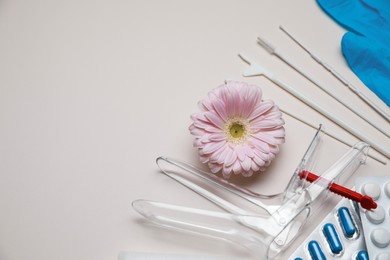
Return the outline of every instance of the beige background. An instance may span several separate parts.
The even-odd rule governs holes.
[[[261,34],[308,72],[381,126],[388,129],[389,125],[288,39],[277,27],[281,24],[371,98],[381,103],[350,71],[341,55],[339,43],[344,31],[321,11],[315,1],[294,0],[290,1],[221,1],[156,1],[98,1],[0,0],[0,260],[41,259],[115,259],[121,250],[166,253],[243,257],[251,256],[244,249],[221,241],[158,228],[145,224],[131,206],[133,200],[142,198],[201,208],[218,209],[202,198],[159,173],[154,161],[160,155],[169,156],[200,166],[188,129],[191,114],[197,111],[197,101],[226,79],[243,80],[260,85],[266,98],[316,124],[323,123],[327,129],[355,144],[356,139],[263,78],[244,79],[241,75],[246,66],[236,55],[242,51],[349,123],[388,148],[390,140],[348,111],[276,58],[271,56],[256,44],[256,37]],[[251,179],[232,179],[262,193],[272,193],[282,191],[316,131],[285,115],[287,137],[279,155],[266,172]],[[328,165],[349,148],[325,136],[326,146],[320,164]],[[369,159],[355,175],[389,175],[390,168]]]

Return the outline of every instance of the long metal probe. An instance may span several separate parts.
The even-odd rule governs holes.
[[[329,65],[307,48],[287,31],[286,29],[281,26],[279,26],[280,30],[286,34],[286,35],[306,52],[319,64],[328,71],[337,79],[351,91],[372,108],[385,119],[389,122],[390,122],[390,114],[389,114],[381,108],[374,102],[368,98],[365,94],[361,92],[353,85],[349,82],[336,71]]]
[[[303,70],[299,68],[291,61],[287,58],[281,53],[273,46],[261,37],[258,37],[258,41],[259,45],[263,47],[264,49],[272,55],[274,55],[277,57],[296,71],[311,82],[337,101],[355,114],[373,127],[389,138],[390,138],[390,133],[379,127],[375,124],[369,119],[347,103],[343,101],[329,89],[323,86],[307,74],[303,72]]]

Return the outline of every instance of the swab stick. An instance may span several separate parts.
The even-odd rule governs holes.
[[[381,128],[376,125],[369,119],[365,116],[363,115],[347,103],[343,101],[329,89],[323,86],[307,74],[303,72],[303,70],[299,68],[291,61],[287,58],[281,53],[273,46],[262,38],[258,37],[258,43],[268,52],[272,55],[274,55],[287,64],[300,74],[307,79],[326,93],[337,101],[355,114],[366,122],[385,135],[390,138],[390,133]]]
[[[341,127],[348,132],[357,138],[369,144],[375,150],[383,155],[389,159],[390,157],[390,152],[379,144],[372,140],[368,137],[359,131],[343,121],[335,115],[326,110],[292,87],[277,78],[265,69],[252,61],[249,58],[242,54],[238,55],[251,66],[245,71],[243,75],[247,77],[252,76],[263,76],[292,95],[324,116]]]
[[[371,100],[343,77],[329,65],[316,55],[308,49],[300,42],[294,37],[285,29],[281,26],[279,26],[280,30],[281,30],[291,39],[306,52],[310,55],[312,59],[313,59],[329,72],[344,85],[351,91],[361,99],[372,108],[385,119],[389,122],[390,122],[390,115],[385,111],[383,109],[376,105],[376,103]]]

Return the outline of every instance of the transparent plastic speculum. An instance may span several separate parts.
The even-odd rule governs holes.
[[[311,171],[313,167],[321,139],[321,126],[320,126],[298,166],[294,172],[284,192],[271,195],[263,195],[230,182],[216,175],[198,169],[188,164],[170,158],[158,157],[157,163],[163,173],[222,208],[224,212],[193,208],[146,200],[137,200],[133,202],[133,208],[146,218],[155,223],[167,227],[184,230],[227,240],[243,246],[249,249],[257,259],[273,259],[286,248],[299,234],[301,229],[316,210],[325,204],[331,183],[348,179],[365,160],[369,146],[362,142],[357,143],[331,166],[321,173],[316,172],[321,178],[317,181],[310,183],[298,176],[304,170]],[[242,206],[250,204],[251,208]]]

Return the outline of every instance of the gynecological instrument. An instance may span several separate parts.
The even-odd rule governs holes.
[[[291,86],[277,78],[268,71],[254,62],[246,56],[240,53],[239,56],[246,62],[251,66],[248,69],[244,71],[243,75],[246,77],[253,76],[263,76],[295,97],[315,110],[353,135],[357,138],[371,145],[373,149],[380,153],[389,159],[390,157],[390,152],[379,144],[374,141],[370,138],[348,124],[343,121],[335,115],[318,105],[314,102]]]
[[[308,126],[312,128],[312,129],[316,129],[319,128],[312,123],[294,114],[279,106],[279,109],[285,114],[291,117]],[[344,140],[333,133],[330,132],[324,129],[322,129],[322,132],[326,135],[342,143],[347,146],[351,147],[354,146],[350,143]],[[369,151],[367,156],[376,161],[384,165],[386,165],[387,164],[385,160],[371,153],[371,151]]]
[[[318,181],[319,184],[324,183],[325,185],[329,185],[329,190],[339,195],[354,201],[360,203],[361,207],[367,210],[371,210],[377,208],[377,205],[373,199],[373,198],[367,195],[363,195],[357,192],[335,183],[331,183],[329,180],[325,180],[323,179],[319,176],[310,172],[304,170],[299,173],[300,178],[310,182]]]
[[[287,58],[276,48],[271,44],[262,38],[258,36],[258,41],[259,45],[263,47],[269,54],[274,55],[291,67],[300,74],[307,79],[326,93],[337,101],[355,114],[369,124],[379,131],[383,134],[390,138],[390,133],[379,127],[375,124],[369,119],[351,106],[347,103],[343,101],[336,95],[332,93],[332,91],[327,88],[323,86],[306,73],[291,61]]]
[[[132,203],[133,208],[147,219],[162,226],[202,234],[227,240],[250,249],[257,259],[272,259],[285,250],[288,246],[300,233],[301,228],[305,225],[308,219],[317,212],[320,207],[324,205],[329,193],[329,185],[323,185],[316,182],[310,183],[299,177],[299,173],[303,170],[312,170],[315,163],[316,153],[320,144],[321,126],[291,178],[284,192],[271,195],[263,195],[227,181],[216,175],[202,171],[188,164],[164,157],[159,157],[156,162],[164,174],[209,200],[227,212],[222,212],[181,206],[146,200],[137,200]],[[360,165],[364,163],[369,146],[363,142],[359,142],[319,176],[332,182],[336,179],[345,181],[350,178]]]
[[[324,68],[328,71],[345,86],[348,87],[349,90],[356,95],[367,104],[372,108],[380,115],[389,122],[390,122],[390,115],[373,101],[368,98],[365,94],[360,91],[343,77],[322,59],[307,48],[290,33],[284,28],[281,26],[279,26],[280,30],[284,32],[288,37],[310,55],[311,58],[313,59]]]

